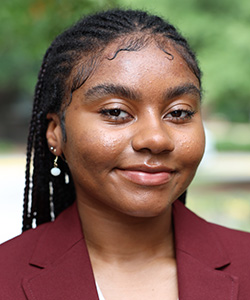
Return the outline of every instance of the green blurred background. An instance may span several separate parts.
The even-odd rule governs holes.
[[[192,47],[196,51],[201,68],[204,74],[203,79],[204,96],[203,101],[203,113],[208,134],[208,145],[207,154],[196,179],[188,191],[188,206],[211,221],[250,231],[250,95],[250,0],[244,0],[237,1],[231,0],[159,0],[155,1],[149,0],[73,0],[2,0],[0,12],[0,43],[1,47],[0,58],[1,62],[0,73],[0,149],[1,157],[0,164],[9,160],[9,164],[20,165],[14,161],[16,152],[24,154],[29,118],[31,113],[33,93],[37,76],[43,55],[54,37],[70,25],[75,22],[83,15],[102,9],[117,7],[142,9],[158,14],[173,23],[189,41]]]

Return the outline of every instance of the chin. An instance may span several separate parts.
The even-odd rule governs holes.
[[[168,212],[171,207],[171,203],[163,205],[151,207],[150,205],[143,205],[143,207],[137,207],[136,209],[132,209],[125,211],[127,212],[123,211],[122,213],[128,215],[132,217],[145,218],[152,218],[157,217],[164,214]]]

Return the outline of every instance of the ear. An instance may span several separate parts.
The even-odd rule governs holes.
[[[60,123],[60,119],[58,115],[55,113],[49,113],[47,114],[47,118],[49,121],[48,126],[46,134],[47,142],[49,146],[54,148],[53,154],[59,156],[62,154],[62,145],[63,141],[62,136],[62,131]]]

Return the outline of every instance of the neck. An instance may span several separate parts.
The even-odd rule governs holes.
[[[85,238],[91,258],[100,259],[110,263],[116,263],[120,264],[124,262],[128,263],[135,261],[145,263],[146,260],[152,260],[156,258],[168,258],[172,259],[175,257],[173,237],[173,233],[171,213],[171,206],[163,213],[156,217],[145,218],[128,216],[121,213],[103,209],[96,209],[79,201],[78,206],[79,213]]]

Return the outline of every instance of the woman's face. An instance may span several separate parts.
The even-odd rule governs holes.
[[[93,74],[80,88],[73,93],[72,101],[66,111],[65,123],[67,142],[61,141],[61,149],[65,156],[73,177],[77,195],[77,201],[97,209],[105,209],[133,216],[147,217],[156,216],[166,211],[170,204],[182,194],[191,182],[204,151],[204,133],[201,119],[199,85],[197,78],[188,67],[186,63],[173,48],[169,50],[174,56],[173,61],[161,50],[152,44],[139,51],[120,51],[114,59],[108,61],[107,57],[112,57],[117,47],[115,43],[106,49],[102,60]]]

